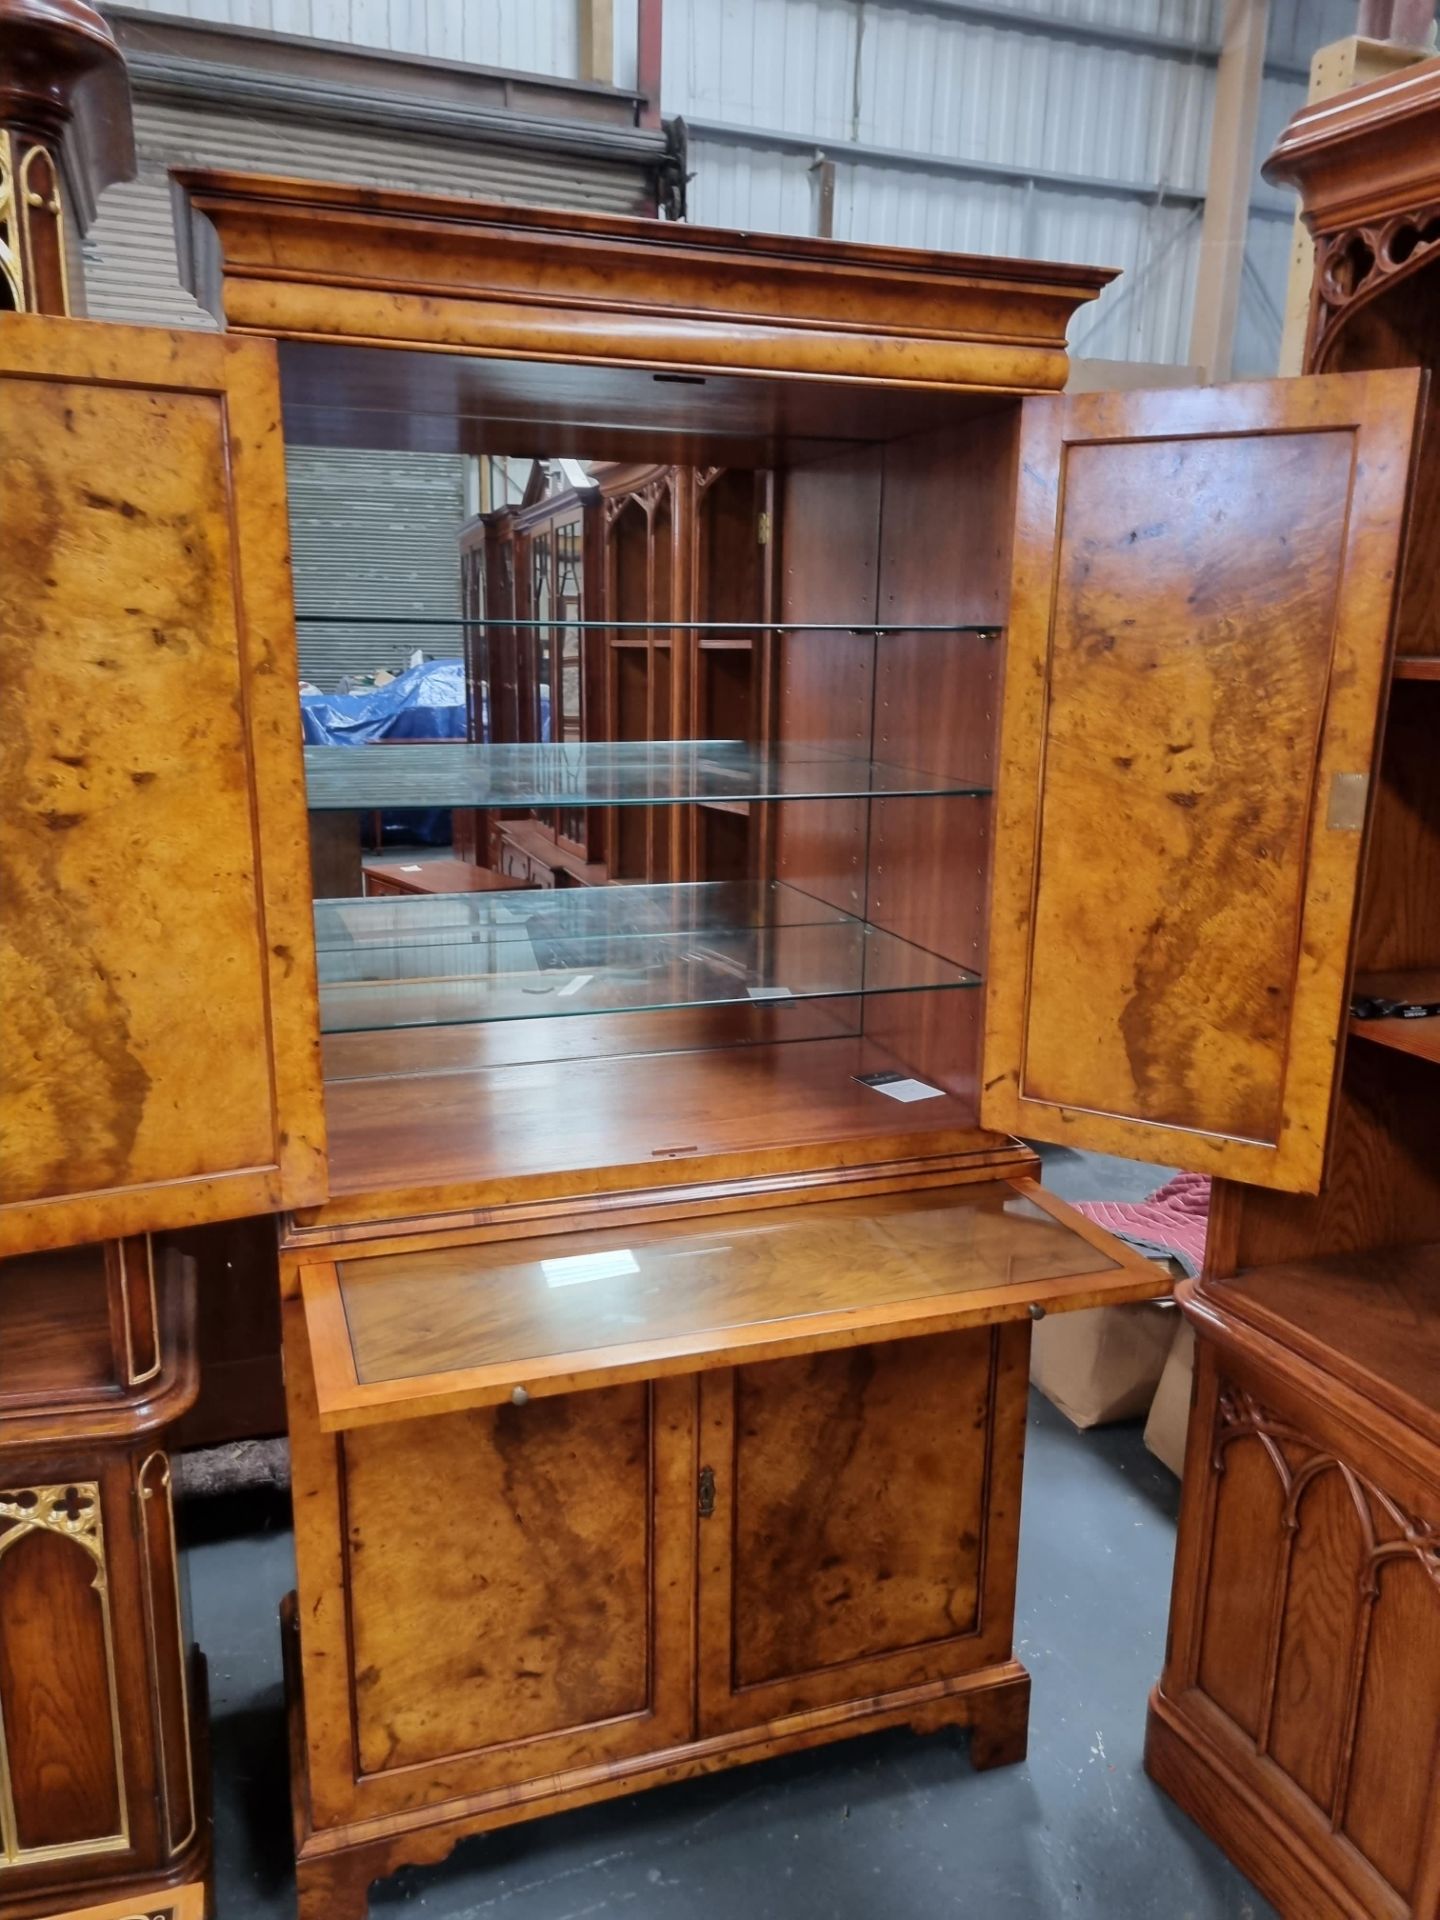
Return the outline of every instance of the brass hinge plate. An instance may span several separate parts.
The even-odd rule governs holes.
[[[1363,829],[1368,795],[1369,777],[1364,773],[1335,773],[1331,779],[1327,817],[1327,828],[1332,831],[1359,832]]]

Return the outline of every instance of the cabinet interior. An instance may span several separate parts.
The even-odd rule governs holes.
[[[460,533],[463,619],[436,631],[432,652],[465,662],[469,740],[306,750],[333,1217],[366,1188],[434,1192],[480,1166],[496,1181],[767,1151],[861,1145],[901,1131],[975,1147],[988,860],[1020,402],[961,390],[883,401],[874,389],[561,366],[530,367],[449,355],[283,343],[280,358],[287,442],[587,460],[594,481],[479,514]],[[356,898],[360,824],[405,804],[451,807],[454,854],[483,875],[484,890]],[[856,1076],[920,1079],[928,1095],[902,1105]],[[317,851],[341,844],[339,878]]]

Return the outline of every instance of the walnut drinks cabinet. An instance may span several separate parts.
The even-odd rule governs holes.
[[[1,593],[28,724],[8,737],[0,858],[22,889],[0,928],[0,979],[28,1019],[4,1030],[0,1248],[8,1255],[278,1209],[299,1578],[286,1629],[300,1897],[307,1920],[362,1915],[373,1878],[508,1820],[887,1724],[969,1725],[980,1765],[1024,1754],[1029,1685],[1010,1645],[1030,1317],[1160,1292],[1159,1275],[1045,1195],[1016,1133],[1190,1166],[1267,1189],[1314,1192],[1325,1171],[1421,380],[1401,369],[1200,391],[1062,397],[1067,322],[1107,274],[222,175],[182,177],[188,273],[226,330],[188,337],[16,315],[0,321],[0,450],[22,515]],[[281,460],[283,442],[618,459],[683,470],[692,500],[749,500],[744,606],[701,521],[649,507],[642,644],[604,670],[644,695],[646,738],[613,729],[415,749],[317,750],[301,763]],[[413,804],[510,819],[649,809],[744,818],[744,873],[713,877],[703,832],[678,832],[640,883],[309,903],[306,815]],[[703,638],[745,643],[752,725],[742,738],[665,741]],[[619,602],[579,650],[627,646]],[[143,885],[118,851],[144,842]]]

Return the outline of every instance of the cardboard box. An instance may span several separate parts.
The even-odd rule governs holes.
[[[1049,1315],[1033,1328],[1031,1381],[1078,1429],[1143,1416],[1152,1403],[1172,1345],[1176,1316],[1170,1301],[1140,1303]]]
[[[1182,1476],[1192,1392],[1194,1353],[1194,1334],[1190,1323],[1177,1313],[1171,1349],[1157,1387],[1144,1433],[1146,1447],[1178,1477]]]

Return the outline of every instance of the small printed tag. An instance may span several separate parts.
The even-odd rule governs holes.
[[[558,997],[567,997],[580,991],[591,982],[594,976],[588,973],[577,975],[558,990]]]
[[[773,986],[769,987],[747,987],[747,994],[753,1000],[759,1001],[763,1000],[786,999],[793,997],[793,990],[783,986]]]
[[[422,871],[422,866],[419,862],[412,864],[402,864],[400,871],[407,873],[417,873]]]
[[[944,1090],[892,1070],[887,1070],[853,1076],[859,1083],[902,1103],[909,1103],[935,1097],[943,1097]]]

